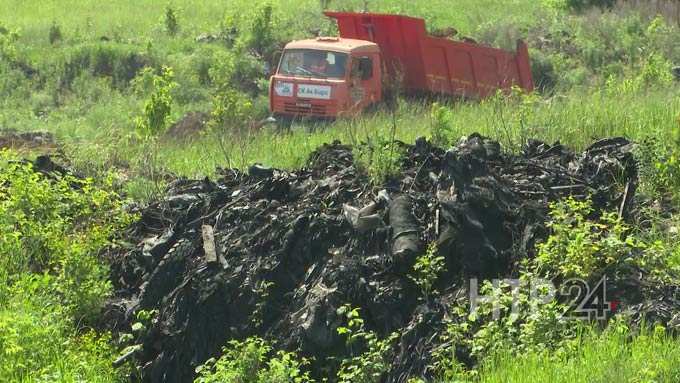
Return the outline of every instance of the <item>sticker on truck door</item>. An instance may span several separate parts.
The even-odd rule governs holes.
[[[299,84],[297,90],[297,97],[304,98],[323,99],[327,100],[331,98],[331,87],[322,85]]]
[[[278,96],[287,97],[292,97],[293,95],[293,83],[289,83],[280,81],[276,81],[274,87],[275,91]]]

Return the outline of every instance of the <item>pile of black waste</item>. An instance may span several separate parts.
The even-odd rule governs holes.
[[[313,371],[318,376],[330,375],[334,366],[330,358],[346,355],[345,340],[335,330],[345,322],[336,310],[346,303],[359,308],[368,328],[382,335],[399,331],[392,368],[382,380],[403,383],[410,376],[420,376],[429,362],[429,352],[436,342],[445,304],[441,301],[423,302],[418,288],[407,275],[416,259],[433,240],[446,260],[446,274],[438,279],[443,298],[463,288],[465,277],[491,278],[514,275],[519,260],[533,255],[536,243],[548,235],[545,225],[550,202],[568,196],[591,198],[597,211],[608,210],[627,216],[633,209],[637,173],[631,143],[621,137],[598,141],[579,154],[559,145],[528,140],[520,155],[503,153],[499,143],[473,133],[447,152],[420,138],[413,145],[399,144],[406,154],[396,177],[383,185],[373,186],[354,160],[351,147],[336,142],[322,146],[310,156],[306,167],[293,172],[252,166],[247,173],[236,170],[221,170],[217,181],[179,179],[170,186],[165,199],[141,210],[141,220],[130,229],[129,239],[138,245],[114,255],[112,272],[116,295],[108,314],[117,318],[121,330],[135,321],[135,311],[159,310],[154,322],[140,341],[142,348],[131,357],[140,368],[144,381],[189,382],[196,366],[217,355],[228,340],[258,335],[274,342],[276,346],[314,357]]]

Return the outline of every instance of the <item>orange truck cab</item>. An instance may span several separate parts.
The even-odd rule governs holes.
[[[381,100],[381,69],[380,50],[377,44],[369,41],[332,37],[321,37],[316,39],[296,41],[287,44],[283,52],[276,74],[272,77],[270,85],[270,106],[274,116],[289,117],[309,116],[314,117],[335,117],[358,112],[371,104]]]
[[[399,15],[340,12],[325,12],[326,15],[337,20],[340,36],[295,41],[286,45],[276,72],[270,80],[270,108],[274,118],[289,119],[306,117],[332,118],[356,114],[370,105],[381,101],[383,96],[383,81],[398,81],[399,88],[406,92],[439,94],[475,98],[487,97],[500,89],[521,88],[528,92],[534,90],[527,45],[518,40],[516,53],[469,42],[429,36],[423,19]]]

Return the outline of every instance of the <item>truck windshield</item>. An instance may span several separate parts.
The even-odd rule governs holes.
[[[334,78],[338,79],[345,77],[347,62],[347,54],[336,52],[308,49],[289,49],[284,52],[278,72],[279,74],[311,77]]]

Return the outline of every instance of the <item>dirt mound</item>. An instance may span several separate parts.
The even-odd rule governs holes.
[[[56,149],[56,142],[54,137],[51,133],[39,131],[33,132],[1,131],[0,129],[0,148],[23,149]]]
[[[191,137],[197,137],[205,128],[207,121],[209,121],[210,117],[209,113],[199,112],[189,112],[181,119],[175,123],[166,131],[165,136],[166,137],[177,139],[185,139]]]
[[[130,231],[130,241],[138,244],[131,250],[116,253],[112,270],[117,299],[110,306],[128,326],[139,309],[159,311],[150,329],[138,342],[143,346],[134,356],[145,381],[188,382],[194,375],[195,367],[218,353],[227,340],[259,335],[270,339],[278,345],[314,357],[314,374],[329,377],[337,366],[334,357],[346,355],[344,339],[335,330],[344,323],[336,309],[347,303],[360,308],[367,327],[383,335],[397,330],[401,334],[386,381],[400,382],[423,373],[442,322],[445,300],[426,303],[418,300],[419,289],[406,275],[417,258],[433,240],[446,260],[447,272],[439,279],[444,298],[455,295],[465,277],[511,276],[519,260],[532,255],[535,242],[548,234],[544,226],[550,202],[569,195],[593,199],[596,209],[617,209],[626,214],[631,205],[637,174],[630,143],[621,137],[600,141],[578,154],[561,146],[530,140],[520,155],[505,155],[497,142],[474,134],[446,152],[421,138],[413,145],[400,144],[407,151],[397,178],[381,187],[371,187],[366,174],[357,167],[350,148],[337,142],[318,148],[304,169],[289,171],[252,166],[246,174],[237,170],[224,170],[218,180],[178,180],[169,187],[166,198],[141,211],[141,219]]]

